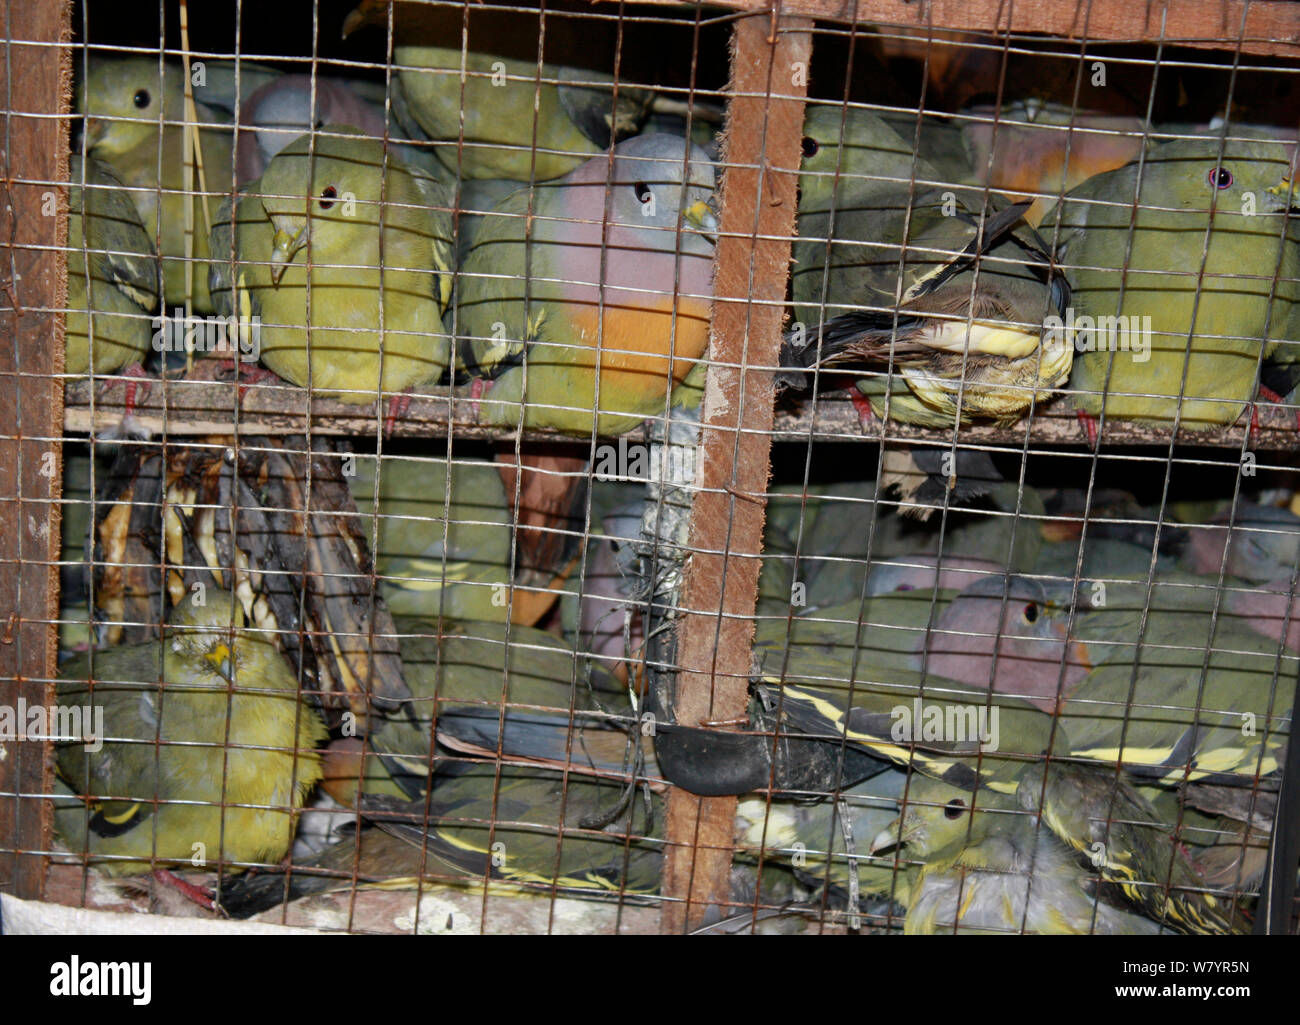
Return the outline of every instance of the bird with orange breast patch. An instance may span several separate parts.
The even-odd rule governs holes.
[[[560,179],[520,189],[500,202],[485,218],[459,271],[457,327],[460,364],[473,376],[478,421],[497,426],[547,427],[578,435],[623,433],[665,408],[668,397],[706,350],[712,289],[712,259],[717,220],[710,206],[715,170],[702,149],[672,135],[649,135],[627,140]]]
[[[1138,157],[1144,143],[1144,121],[1135,115],[1072,109],[1070,105],[1027,98],[1000,108],[993,105],[975,105],[964,111],[969,117],[962,130],[978,182],[987,174],[987,185],[1014,200],[1033,199],[1025,215],[1026,222],[1037,229],[1045,212],[1064,194],[1095,175],[1121,167]]]

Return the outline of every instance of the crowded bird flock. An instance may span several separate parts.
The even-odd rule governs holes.
[[[69,212],[66,375],[126,376],[128,416],[92,446],[65,445],[59,704],[84,708],[99,737],[57,743],[56,859],[98,879],[97,894],[177,889],[185,913],[280,919],[286,903],[350,891],[481,892],[583,908],[654,906],[661,888],[666,788],[739,795],[731,901],[713,910],[708,929],[1134,934],[1250,932],[1267,859],[1300,657],[1300,510],[1282,475],[1240,476],[1211,501],[1010,471],[985,448],[948,447],[954,429],[1011,426],[1054,406],[1076,414],[1079,449],[1104,453],[1108,422],[1163,428],[1185,445],[1270,403],[1295,404],[1300,375],[1300,237],[1292,221],[1296,130],[1238,104],[1202,122],[1166,123],[1024,93],[992,107],[968,98],[946,114],[808,101],[777,401],[792,410],[847,392],[862,420],[936,428],[944,446],[850,441],[833,446],[834,480],[774,480],[767,502],[745,748],[691,760],[653,681],[661,587],[648,465],[602,472],[598,445],[652,422],[699,423],[724,159],[719,106],[675,102],[591,68],[518,59],[494,45],[496,21],[439,24],[438,9],[393,4],[391,82],[211,60],[198,66],[90,49],[79,62]],[[378,439],[147,438],[130,415],[136,395],[223,359],[241,391],[301,389],[380,410]],[[454,395],[484,427],[532,433],[517,443],[391,440],[413,396]],[[227,325],[216,351],[158,354],[156,316],[177,309]],[[388,27],[389,4],[364,2],[339,29],[358,34]]]

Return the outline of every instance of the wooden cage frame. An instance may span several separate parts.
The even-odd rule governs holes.
[[[772,373],[777,357],[794,225],[796,174],[776,168],[798,168],[806,86],[788,70],[811,55],[814,20],[896,26],[935,40],[956,32],[1003,38],[1010,33],[1039,33],[1083,47],[1098,42],[1177,45],[1300,58],[1300,5],[1230,0],[1084,0],[712,0],[707,6],[734,14],[726,124],[763,126],[761,131],[727,132],[707,387],[691,524],[696,553],[687,564],[677,649],[681,678],[676,719],[686,725],[729,723],[745,715],[770,454],[773,439],[864,439],[848,403],[821,403],[804,416],[774,415]],[[62,439],[121,420],[125,385],[117,381],[91,403],[88,381],[61,384],[65,291],[60,250],[67,242],[66,209],[50,217],[49,188],[37,183],[67,180],[71,85],[71,2],[5,0],[3,165],[2,306],[0,320],[12,341],[0,345],[0,682],[31,704],[51,702],[57,663],[58,573]],[[676,934],[697,926],[709,904],[726,902],[736,797],[699,798],[674,787],[669,802],[661,929]],[[15,854],[0,857],[0,891],[41,899],[51,841],[50,803],[23,798],[49,793],[52,768],[43,746],[0,738],[0,837],[12,837]],[[254,392],[241,405],[238,430],[266,434],[312,431],[336,434],[373,434],[380,418],[327,400]],[[165,425],[170,435],[229,433],[230,384],[219,382],[163,381],[136,415],[147,428]],[[962,440],[1078,445],[1074,420],[1040,414],[1013,428],[962,428]],[[472,423],[449,422],[446,400],[416,400],[398,434],[480,436],[492,433]],[[1281,409],[1261,412],[1257,448],[1298,449],[1293,417]],[[1173,447],[1178,440],[1155,428],[1107,424],[1108,441]],[[1248,423],[1197,434],[1199,444],[1243,449]],[[951,441],[953,433],[890,424],[885,437]],[[637,1],[691,8],[673,0]]]

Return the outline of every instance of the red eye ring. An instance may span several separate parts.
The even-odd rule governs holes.
[[[1033,602],[1028,602],[1024,607],[1022,611],[1023,616],[1026,622],[1032,625],[1038,619],[1039,613],[1039,609],[1037,603]]]
[[[820,146],[816,139],[809,136],[802,137],[801,145],[802,153],[805,158],[810,158],[814,156],[819,152]]]
[[[943,812],[947,819],[954,820],[958,818],[966,811],[967,807],[966,803],[963,799],[955,798],[949,801],[944,807]]]
[[[1211,169],[1208,175],[1208,181],[1211,186],[1220,190],[1228,188],[1233,184],[1234,178],[1230,170],[1224,167],[1219,166]]]
[[[327,210],[331,208],[338,196],[338,191],[335,186],[329,185],[322,190],[319,202],[319,206],[321,210]]]

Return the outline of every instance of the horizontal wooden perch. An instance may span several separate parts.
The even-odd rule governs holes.
[[[191,379],[151,381],[147,396],[137,395],[134,420],[152,435],[189,436],[215,434],[305,434],[309,427],[315,434],[373,436],[384,425],[375,403],[356,405],[319,397],[311,399],[306,390],[287,384],[252,384],[239,399],[235,382],[213,379],[215,363],[200,360]],[[850,442],[881,439],[881,424],[875,420],[864,428],[844,392],[833,392],[795,406],[783,403],[777,412],[773,438],[782,441]],[[512,439],[516,433],[475,423],[468,387],[414,398],[407,412],[396,421],[393,436],[439,438],[451,434],[460,439]],[[1036,412],[1033,419],[1006,428],[984,425],[962,428],[958,439],[961,443],[1022,447],[1028,438],[1029,446],[1084,446],[1084,434],[1067,402],[1059,399]],[[92,415],[89,380],[72,381],[66,385],[64,426],[69,433],[99,433],[117,426],[124,416],[127,379],[111,378],[98,382]],[[1300,439],[1293,408],[1261,405],[1257,412],[1258,436],[1246,446],[1249,451],[1300,451]],[[1250,423],[1244,414],[1235,424],[1210,430],[1181,430],[1178,441],[1184,445],[1241,450]],[[1107,446],[1135,445],[1169,446],[1168,429],[1111,421],[1104,424],[1103,441]],[[891,422],[884,438],[949,443],[953,432]],[[565,437],[549,431],[529,430],[526,438],[552,440]],[[629,440],[642,441],[648,435],[644,426],[625,435]],[[571,439],[575,445],[588,444],[581,439]]]
[[[881,27],[898,26],[921,32],[933,32],[940,41],[945,33],[968,33],[996,36],[1010,32],[1020,34],[1047,34],[1074,41],[1143,43],[1215,49],[1265,55],[1300,56],[1300,5],[1289,3],[1263,3],[1246,0],[1149,0],[1140,4],[1125,0],[1093,0],[1079,4],[1050,0],[930,0],[925,4],[910,0],[709,0],[710,6],[749,13],[775,11],[787,17],[808,17],[833,22],[857,22]],[[679,6],[678,0],[645,0],[650,3]]]

